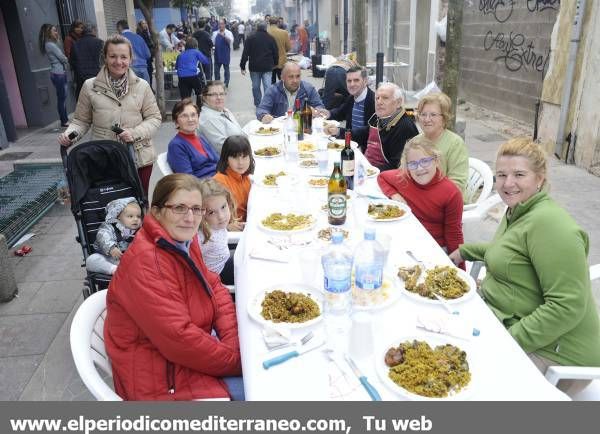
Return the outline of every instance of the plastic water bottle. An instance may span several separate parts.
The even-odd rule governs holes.
[[[343,243],[343,233],[334,231],[332,238],[332,243],[322,256],[321,260],[324,271],[324,287],[325,291],[324,312],[325,327],[329,345],[333,348],[342,351],[347,351],[348,341],[351,322],[350,316],[352,307],[351,277],[352,269],[352,253]]]
[[[385,259],[385,255],[383,247],[376,239],[376,232],[374,228],[366,228],[364,234],[364,240],[360,242],[356,248],[354,257],[355,277],[356,291],[366,291],[368,292],[375,291],[381,288],[383,280],[383,271]]]
[[[287,158],[290,163],[295,163],[297,159],[298,148],[297,147],[298,140],[297,139],[297,127],[292,115],[292,111],[290,108],[287,112],[284,128],[284,134],[285,150]]]

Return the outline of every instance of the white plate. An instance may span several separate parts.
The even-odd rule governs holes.
[[[266,188],[276,188],[280,185],[277,184],[277,179],[280,177],[277,177],[275,185],[269,185],[264,183],[264,180],[266,176],[267,175],[276,174],[274,173],[268,173],[255,178],[254,182],[260,186]],[[286,173],[286,175],[281,175],[289,178],[291,183],[294,184],[298,182],[298,180],[296,177],[289,175],[291,174]]]
[[[446,299],[446,304],[458,304],[470,299],[476,292],[477,288],[476,283],[470,275],[460,268],[457,268],[457,275],[468,284],[469,290],[462,296],[456,299]],[[421,296],[416,293],[406,290],[404,282],[399,276],[395,276],[401,291],[405,296],[419,302],[428,304],[441,305],[441,301],[435,299],[431,299]],[[400,266],[414,266],[414,264],[407,265],[403,264],[395,267],[396,272]],[[426,273],[422,273],[421,279],[423,279]],[[448,264],[444,264],[445,267]]]
[[[473,392],[478,378],[477,371],[476,360],[473,354],[474,347],[463,341],[444,335],[431,335],[425,332],[419,333],[418,331],[415,335],[400,337],[388,342],[386,346],[381,348],[375,352],[375,363],[376,369],[381,381],[393,392],[409,400],[442,401],[463,400],[468,398]],[[396,347],[406,341],[414,341],[412,340],[426,341],[432,349],[439,345],[450,344],[459,348],[467,353],[467,360],[471,377],[469,384],[456,393],[444,398],[439,398],[427,397],[412,393],[398,385],[389,378],[388,373],[390,368],[385,364],[385,354],[389,348]]]
[[[254,157],[257,158],[277,158],[282,156],[283,154],[280,148],[276,146],[264,146],[260,148],[259,148],[254,151]],[[272,155],[260,155],[256,154],[256,151],[266,148],[267,147],[277,147],[279,151],[278,154]]]
[[[353,309],[366,311],[382,309],[395,303],[400,298],[401,293],[396,284],[396,279],[386,275],[384,275],[382,288],[374,294],[368,295],[364,292],[361,294],[354,285],[354,278],[352,287],[353,295]]]
[[[397,201],[389,200],[378,199],[376,200],[369,200],[367,206],[367,218],[372,221],[377,222],[392,222],[401,220],[406,218],[410,215],[411,209],[405,204]],[[380,204],[397,206],[404,211],[403,215],[399,217],[387,219],[379,219],[372,216],[368,213],[368,204]]]
[[[323,176],[311,176],[307,181],[307,185],[312,188],[322,189],[323,188],[327,188],[328,186],[329,177]],[[319,179],[323,179],[327,181],[328,182],[323,185],[315,185],[310,183],[310,180],[317,180],[315,179],[321,180]]]
[[[325,125],[332,126],[338,128],[340,124],[339,121],[335,120],[323,120],[323,127],[327,126]]]
[[[309,327],[321,321],[323,312],[323,305],[320,291],[307,285],[285,283],[283,284],[275,285],[261,291],[248,302],[248,312],[251,318],[263,326],[271,326],[284,327],[292,329],[297,329]],[[262,309],[261,304],[264,299],[266,293],[278,289],[289,292],[301,293],[307,295],[316,302],[320,310],[320,315],[314,319],[301,323],[297,323],[273,322],[262,317],[261,313]]]
[[[277,135],[282,133],[282,128],[280,127],[275,127],[279,130],[277,132],[261,133],[258,132],[258,129],[253,130],[252,129],[251,134],[259,136],[272,136]],[[263,128],[272,128],[269,126],[265,127]]]
[[[371,178],[375,177],[380,173],[380,169],[376,168],[378,167],[371,166],[369,166],[365,168],[365,173],[367,178]],[[373,171],[374,173],[369,174],[369,171]]]
[[[327,144],[328,146],[328,150],[336,151],[341,152],[341,151],[345,145],[345,143],[344,139],[336,139],[332,141],[336,143],[337,144],[341,144],[341,148],[329,148],[329,143]],[[353,141],[351,141],[351,149],[355,149],[354,150],[358,148],[358,146],[357,142]]]
[[[316,218],[311,215],[311,223],[307,226],[299,229],[291,230],[279,230],[270,228],[263,225],[262,221],[272,213],[263,216],[260,220],[258,224],[261,229],[269,233],[279,234],[280,235],[301,233],[302,232],[308,231],[314,228],[316,224]],[[290,214],[289,212],[280,211],[283,214]],[[292,213],[293,214],[302,215],[306,214]],[[278,211],[274,211],[274,213]]]

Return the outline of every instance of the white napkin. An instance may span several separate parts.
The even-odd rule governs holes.
[[[286,327],[281,327],[271,326],[269,327],[264,327],[262,331],[264,341],[268,348],[270,348],[279,345],[287,344],[292,342],[292,334],[290,329]]]
[[[464,319],[458,315],[454,315],[444,312],[423,312],[418,314],[416,321],[416,326],[431,332],[448,335],[454,337],[466,340],[471,340],[474,334],[474,328]]]
[[[249,254],[251,258],[263,260],[276,262],[287,263],[290,261],[290,256],[288,251],[278,249],[273,246],[265,244],[258,244],[253,247]]]

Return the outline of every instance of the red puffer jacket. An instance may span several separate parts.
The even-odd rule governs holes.
[[[189,400],[203,398],[220,398],[229,396],[225,383],[219,377],[241,374],[241,362],[235,311],[231,296],[222,284],[218,275],[208,270],[203,262],[197,240],[191,242],[189,256],[179,250],[156,219],[147,214],[141,229],[128,249],[110,283],[107,296],[107,314],[104,331],[106,349],[111,361],[116,392],[125,400]],[[211,335],[213,328],[219,338]]]

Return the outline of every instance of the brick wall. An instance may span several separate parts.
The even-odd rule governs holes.
[[[471,102],[527,122],[533,122],[534,118],[535,105],[541,94],[544,74],[547,70],[550,59],[550,38],[560,4],[560,0],[473,0],[465,3],[463,15],[463,35],[460,66],[460,96]]]

